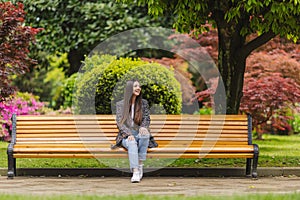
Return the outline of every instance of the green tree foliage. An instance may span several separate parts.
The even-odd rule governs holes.
[[[198,33],[208,29],[207,22],[211,23],[218,31],[219,46],[218,53],[218,67],[224,82],[226,92],[227,104],[227,113],[238,113],[240,102],[242,95],[243,83],[246,59],[250,53],[277,35],[281,35],[296,42],[300,36],[300,0],[289,0],[285,1],[277,0],[266,0],[262,1],[250,0],[232,0],[228,1],[208,0],[197,0],[171,1],[159,0],[155,1],[151,0],[137,0],[138,5],[147,5],[149,13],[155,16],[163,15],[167,10],[172,12],[176,15],[176,19],[174,26],[179,32],[191,32]],[[256,32],[258,36],[248,40],[248,36]],[[135,0],[118,0],[127,3],[135,3]],[[215,100],[222,98],[216,95]]]
[[[48,55],[44,52],[39,52],[43,55],[38,55],[41,59],[43,56],[43,61],[47,63],[48,67],[43,67],[43,63],[34,68],[32,66],[28,72],[20,76],[13,76],[13,84],[17,87],[19,91],[24,92],[29,92],[34,94],[40,97],[40,101],[49,102],[49,106],[53,108],[59,108],[63,101],[61,97],[61,90],[65,81],[66,77],[63,69],[68,67],[69,65],[67,58],[67,54],[57,53],[52,55]]]
[[[120,32],[134,28],[149,26],[158,26],[163,24],[167,26],[170,22],[169,18],[151,19],[147,14],[147,7],[139,7],[132,5],[126,5],[108,0],[50,0],[52,1],[44,0],[35,1],[29,0],[24,0],[25,8],[28,13],[28,21],[31,26],[44,28],[44,30],[37,39],[40,50],[46,51],[52,53],[57,52],[68,53],[68,59],[71,66],[67,71],[67,75],[77,72],[85,55],[87,55],[95,46],[109,37]]]
[[[69,65],[67,61],[67,55],[66,53],[62,54],[58,53],[57,55],[48,56],[48,59],[50,63],[50,68],[45,77],[43,81],[44,84],[49,87],[50,91],[50,98],[49,98],[51,107],[55,108],[59,108],[62,103],[61,95],[61,91],[63,87],[64,82],[66,78],[64,73],[63,68]]]
[[[162,113],[177,114],[181,112],[182,100],[179,82],[174,77],[174,72],[157,63],[150,63],[137,59],[123,58],[117,59],[111,56],[105,56],[105,60],[97,55],[93,56],[85,59],[84,70],[89,69],[84,73],[79,75],[75,86],[76,90],[75,97],[73,95],[73,100],[75,107],[75,112],[83,114],[89,114],[93,113],[102,114],[109,114],[114,112],[115,103],[123,98],[124,87],[127,81],[136,78],[142,83],[143,97],[148,100],[148,101],[153,113]]]

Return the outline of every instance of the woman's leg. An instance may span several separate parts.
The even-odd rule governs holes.
[[[138,138],[138,154],[139,164],[142,164],[142,161],[145,161],[146,159],[149,142],[149,139],[150,135],[148,134],[144,135],[140,135],[139,133]]]
[[[127,140],[129,139],[123,139],[122,144],[128,151],[128,155],[130,166],[130,170],[133,172],[134,169],[138,169],[139,162],[138,155],[138,149],[137,142],[136,140],[130,141]]]
[[[141,176],[140,177],[139,166],[138,151],[138,147],[136,139],[135,140],[131,140],[129,141],[128,139],[124,139],[122,142],[122,145],[126,148],[128,149],[128,156],[130,165],[130,169],[133,173],[131,180],[132,183],[136,183],[140,182]]]
[[[145,135],[140,135],[139,133],[138,138],[138,150],[139,166],[138,168],[139,172],[139,176],[141,180],[143,176],[143,161],[147,160],[146,159],[147,153],[149,142],[149,134]]]

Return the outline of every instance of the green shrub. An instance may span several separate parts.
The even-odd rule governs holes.
[[[214,113],[211,107],[204,106],[198,110],[199,111],[194,113],[194,114],[207,115],[212,115]]]
[[[64,83],[63,88],[62,86],[61,91],[62,107],[63,109],[70,108],[72,107],[73,101],[73,96],[76,91],[75,86],[76,86],[80,85],[80,81],[79,79],[83,72],[88,72],[94,69],[95,66],[97,66],[101,65],[105,63],[109,63],[113,60],[117,58],[116,57],[108,55],[104,55],[100,57],[98,56],[93,56],[85,59],[84,64],[81,68],[80,71],[82,73],[75,73],[65,80]],[[90,73],[87,73],[90,75],[94,72]]]
[[[76,98],[74,98],[74,108],[75,113],[86,114],[109,114],[114,113],[115,103],[123,98],[123,92],[126,81],[135,78],[141,82],[143,93],[143,97],[148,100],[152,112],[160,113],[177,114],[181,112],[182,100],[180,88],[180,85],[175,78],[173,71],[157,63],[149,63],[138,59],[124,58],[117,59],[114,57],[104,57],[95,55],[85,59],[85,66],[83,68],[86,72],[79,75],[76,85]]]
[[[112,61],[117,59],[117,57],[115,56],[109,55],[105,55],[97,56],[99,55],[94,55],[90,57],[85,57],[85,60],[83,61],[83,65],[80,70],[80,72],[84,72],[93,70],[95,68],[100,66],[102,64],[104,68],[106,65],[104,64],[108,64],[112,62]]]
[[[296,134],[300,133],[300,113],[296,113],[298,114],[295,114],[294,119],[292,123],[293,129],[295,134],[296,132]]]
[[[78,74],[76,82],[74,87],[76,87],[76,91],[74,92],[75,96],[73,95],[73,104],[74,113],[83,114],[95,114],[95,99],[96,87],[98,83],[100,77],[103,73],[105,68],[114,60],[117,58],[113,56],[105,56],[106,59],[103,59],[104,56],[99,57],[98,55],[95,55],[91,57],[86,57],[84,61],[84,65],[81,69],[80,73]]]
[[[78,76],[78,73],[74,73],[68,78],[64,81],[64,84],[62,88],[61,89],[61,96],[63,103],[63,108],[72,107],[72,102],[74,90],[74,86]]]

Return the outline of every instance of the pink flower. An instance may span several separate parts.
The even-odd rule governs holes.
[[[38,115],[40,111],[44,106],[45,105],[43,102],[39,102],[37,101],[32,97],[27,101],[15,95],[15,96],[3,102],[0,102],[0,120],[3,121],[2,128],[2,134],[0,131],[0,137],[4,137],[4,140],[9,140],[10,138],[9,132],[12,128],[12,125],[11,118],[13,114],[20,115],[27,115],[29,114]]]

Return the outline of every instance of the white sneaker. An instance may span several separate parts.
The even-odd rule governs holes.
[[[140,175],[138,170],[137,172],[133,172],[133,177],[132,175],[131,182],[134,183],[139,183],[140,181]]]
[[[139,164],[138,170],[139,168],[139,173],[140,181],[142,179],[143,175],[143,164],[141,164],[140,166]]]

